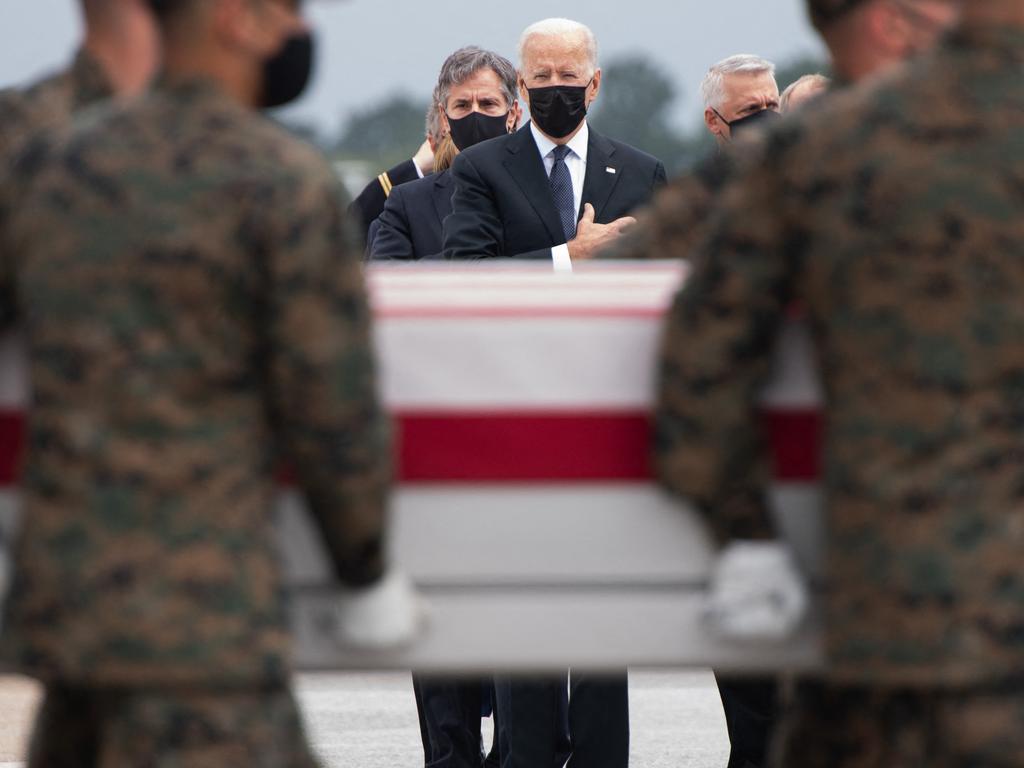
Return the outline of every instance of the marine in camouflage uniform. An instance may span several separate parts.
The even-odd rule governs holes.
[[[26,150],[0,200],[0,279],[25,329],[34,392],[24,482],[24,523],[17,543],[15,577],[5,619],[4,657],[49,686],[30,764],[312,766],[289,685],[289,631],[271,518],[276,464],[289,459],[342,582],[357,587],[374,583],[382,576],[386,494],[390,474],[385,424],[375,393],[370,321],[359,257],[343,224],[339,185],[322,157],[205,80],[168,82],[127,108],[104,107],[80,116],[67,139]],[[78,759],[51,756],[74,738],[82,746]]]
[[[780,765],[878,768],[1024,765],[1024,632],[1024,429],[1024,191],[1024,80],[1024,18],[1012,2],[989,1],[966,9],[964,26],[933,56],[871,89],[850,90],[782,125],[768,137],[763,151],[721,195],[722,207],[692,261],[693,271],[670,312],[662,353],[655,445],[660,476],[669,487],[699,504],[720,541],[775,537],[764,499],[768,477],[755,415],[758,394],[768,375],[776,332],[791,301],[803,304],[813,334],[825,389],[824,484],[827,517],[826,668],[822,677],[800,683],[780,743]],[[811,5],[825,13],[843,0],[815,0]],[[674,256],[671,242],[651,245],[658,253]]]

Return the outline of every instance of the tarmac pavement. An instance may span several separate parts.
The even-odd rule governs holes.
[[[409,674],[324,674],[299,676],[295,682],[311,738],[327,768],[417,768],[424,764]],[[631,743],[631,765],[635,768],[724,768],[728,760],[728,742],[718,693],[711,672],[630,673]],[[32,682],[14,678],[0,678],[0,768],[20,767],[30,723],[39,699],[39,690]]]

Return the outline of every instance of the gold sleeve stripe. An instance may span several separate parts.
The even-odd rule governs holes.
[[[393,185],[387,172],[385,172],[378,176],[378,180],[382,187],[386,198],[389,197],[393,189]]]

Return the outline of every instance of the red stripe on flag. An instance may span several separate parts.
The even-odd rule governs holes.
[[[399,417],[398,467],[402,482],[494,482],[644,481],[651,478],[651,430],[648,418],[644,413],[588,413],[512,412],[495,415],[455,413],[403,413]],[[762,413],[762,424],[770,441],[776,479],[785,482],[815,482],[820,474],[820,417],[816,411],[792,409]]]
[[[631,481],[649,478],[649,422],[644,414],[574,413],[569,414],[513,412],[496,415],[459,414],[401,414],[399,421],[399,463],[402,480],[408,482],[453,481],[494,482]]]
[[[815,409],[774,409],[761,414],[763,430],[770,440],[775,479],[782,482],[815,482],[821,477],[822,422],[820,412]]]
[[[600,412],[537,412],[470,413],[408,412],[399,414],[398,468],[402,482],[476,483],[642,481],[650,479],[650,423],[643,412]],[[816,411],[795,409],[767,411],[761,416],[771,442],[777,480],[788,482],[814,482],[820,474],[820,417]],[[0,411],[0,486],[11,486],[17,479],[24,442],[24,420],[21,411]],[[289,483],[292,473],[282,470],[278,479]]]

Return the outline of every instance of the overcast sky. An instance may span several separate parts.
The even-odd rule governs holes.
[[[806,54],[821,55],[822,47],[806,21],[803,0],[630,0],[623,2],[568,3],[561,0],[515,0],[508,2],[453,0],[352,0],[337,2],[326,1],[306,3],[319,35],[320,50],[316,82],[303,101],[289,110],[295,117],[314,123],[323,131],[334,133],[344,117],[398,91],[426,99],[445,56],[460,46],[477,43],[514,59],[519,32],[530,23],[548,16],[565,15],[590,25],[598,37],[603,60],[627,53],[642,52],[654,59],[675,79],[680,96],[676,109],[678,119],[690,125],[698,116],[697,89],[708,64],[735,53],[756,53],[783,64]],[[23,82],[62,65],[71,57],[80,32],[76,0],[0,0],[5,8],[0,31],[0,87]]]

